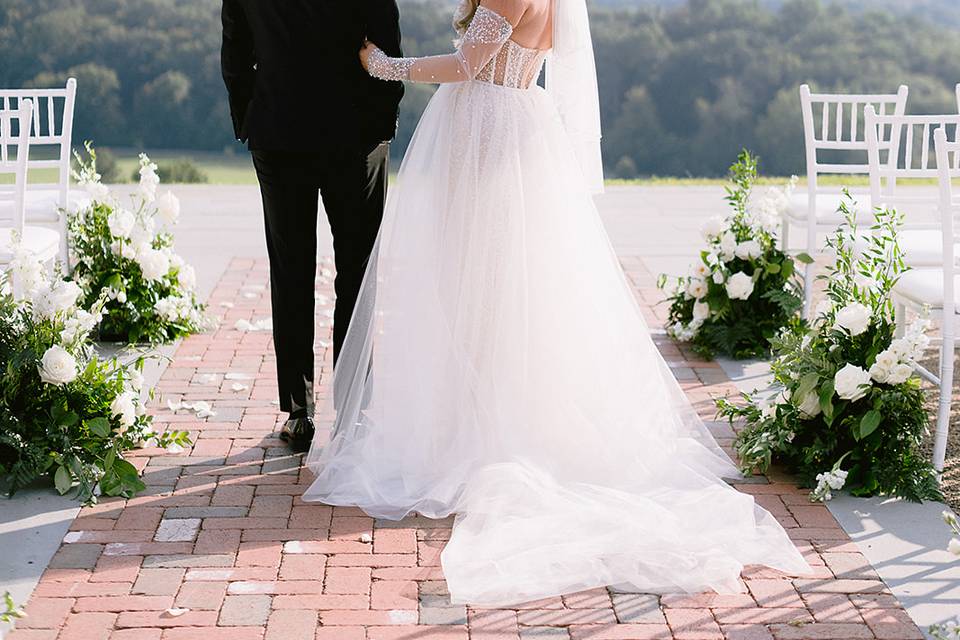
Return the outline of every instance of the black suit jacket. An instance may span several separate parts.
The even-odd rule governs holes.
[[[236,136],[253,150],[315,151],[345,144],[371,145],[394,138],[403,83],[380,81],[367,75],[357,56],[366,37],[392,56],[401,56],[399,13],[395,0],[222,0],[223,40],[221,62]]]

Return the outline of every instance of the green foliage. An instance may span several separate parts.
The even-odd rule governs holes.
[[[194,292],[195,272],[173,250],[173,236],[169,229],[179,214],[179,204],[171,194],[163,195],[161,204],[141,186],[140,194],[134,200],[134,211],[126,211],[100,183],[97,152],[88,144],[88,161],[77,159],[81,169],[75,174],[79,182],[97,195],[90,205],[69,215],[68,226],[71,249],[76,258],[72,278],[83,290],[82,304],[88,307],[103,298],[103,317],[99,327],[100,338],[105,341],[158,344],[204,330],[207,322]],[[155,166],[143,155],[137,177],[143,185],[158,178]],[[151,275],[143,266],[149,260],[159,264],[165,272]],[[117,221],[124,216],[132,222],[126,231],[118,231],[124,225]],[[164,211],[168,220],[162,220]]]
[[[821,91],[892,92],[901,82],[911,85],[911,112],[944,113],[956,110],[953,87],[960,74],[960,22],[954,0],[786,0],[611,0],[590,3],[601,93],[605,161],[613,176],[631,178],[643,175],[722,176],[728,163],[727,149],[748,147],[767,158],[766,170],[773,175],[790,175],[804,171],[798,86],[807,81]],[[2,0],[0,14],[0,87],[49,86],[62,83],[70,74],[79,78],[76,139],[94,139],[104,146],[220,150],[235,144],[219,68],[220,0]],[[422,55],[450,52],[452,3],[446,0],[401,1],[405,54]],[[394,152],[402,155],[433,87],[409,84]],[[905,14],[921,16],[926,22],[901,17]]]
[[[824,484],[829,471],[846,467],[846,487],[857,496],[894,495],[916,501],[941,497],[933,468],[919,449],[928,427],[924,394],[911,368],[928,344],[922,324],[912,328],[903,339],[895,339],[890,292],[905,267],[896,236],[900,218],[895,211],[875,211],[876,221],[866,238],[866,251],[856,250],[858,234],[854,208],[843,204],[848,223],[828,243],[836,256],[836,262],[822,278],[826,281],[828,300],[818,307],[812,327],[796,320],[772,342],[774,359],[771,365],[776,385],[770,398],[745,397],[743,406],[723,399],[718,402],[719,414],[732,420],[743,419],[747,425],[735,442],[744,470],[767,469],[775,459],[787,465],[807,487],[819,484],[815,496],[830,490]]]
[[[10,623],[25,616],[24,610],[17,606],[9,592],[4,592],[2,600],[3,600],[2,606],[0,606],[0,623]]]
[[[115,359],[105,362],[96,356],[89,341],[91,314],[76,308],[75,303],[56,292],[69,289],[69,283],[49,284],[42,276],[29,282],[17,274],[42,274],[39,262],[19,254],[12,269],[18,294],[0,293],[0,487],[11,495],[47,474],[52,475],[55,487],[62,495],[72,492],[81,502],[94,502],[98,495],[131,497],[144,488],[137,469],[122,455],[144,441],[153,440],[160,446],[189,443],[185,432],[155,434],[151,428],[152,418],[143,412],[140,397],[142,360],[129,367]],[[63,367],[52,372],[47,366],[48,358],[58,358]],[[49,299],[60,300],[59,306],[50,306]]]
[[[668,329],[671,335],[683,341],[691,341],[696,350],[707,357],[719,352],[737,359],[767,354],[770,342],[798,311],[802,303],[798,287],[794,260],[778,248],[775,231],[779,222],[779,215],[789,191],[770,190],[760,195],[753,190],[758,176],[758,161],[751,153],[743,151],[731,169],[726,199],[733,212],[724,219],[716,218],[706,224],[704,233],[708,246],[699,256],[690,275],[679,279],[669,299]],[[668,283],[664,275],[660,283],[663,289]]]

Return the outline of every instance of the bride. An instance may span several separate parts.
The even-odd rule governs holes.
[[[458,15],[461,37],[455,54],[415,59],[391,59],[370,43],[360,53],[367,70],[377,78],[442,84],[424,114],[400,171],[332,385],[337,412],[329,439],[319,430],[307,460],[317,477],[303,499],[359,507],[375,518],[400,519],[415,512],[434,519],[456,514],[452,536],[441,557],[452,601],[496,607],[614,584],[644,592],[740,592],[743,565],[764,564],[797,575],[810,570],[775,518],[723,481],[737,476],[736,469],[710,436],[659,355],[608,240],[591,196],[602,188],[598,94],[585,0],[466,0]],[[535,83],[546,60],[546,91]]]

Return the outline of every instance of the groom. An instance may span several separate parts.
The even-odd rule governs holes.
[[[281,409],[290,415],[280,436],[297,451],[307,451],[313,436],[313,389],[318,195],[322,198],[334,240],[337,302],[334,320],[334,360],[340,353],[367,264],[382,219],[388,179],[389,142],[395,135],[403,84],[375,80],[363,70],[357,54],[368,37],[392,56],[401,56],[398,8],[394,0],[222,0],[222,66],[236,138],[248,144],[261,187],[270,267],[274,334]]]

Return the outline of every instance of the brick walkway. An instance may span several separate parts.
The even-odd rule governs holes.
[[[277,439],[278,413],[269,333],[234,331],[237,319],[256,321],[268,317],[267,266],[261,261],[235,259],[210,298],[211,311],[226,315],[221,330],[184,341],[158,387],[160,397],[210,401],[217,415],[203,421],[182,412],[174,416],[162,401],[154,406],[158,425],[190,429],[196,445],[179,456],[144,450],[134,460],[144,471],[149,490],[132,500],[107,500],[81,512],[41,581],[12,640],[535,640],[663,640],[918,639],[923,637],[825,507],[808,503],[805,493],[781,475],[752,479],[738,488],[752,494],[784,524],[817,572],[812,579],[793,579],[760,567],[748,568],[743,577],[750,592],[742,595],[648,596],[597,590],[499,611],[449,605],[438,559],[452,522],[412,518],[400,523],[375,521],[354,509],[305,504],[298,499],[311,479]],[[657,344],[703,416],[712,416],[711,396],[735,391],[719,367],[687,354],[663,338]],[[659,300],[653,277],[638,258],[624,261],[652,325],[660,323],[650,306]],[[713,425],[719,440],[728,446],[733,433],[724,425]],[[328,305],[319,307],[318,319],[329,333]],[[319,291],[332,298],[327,278],[320,278]],[[322,365],[329,372],[329,355]]]

